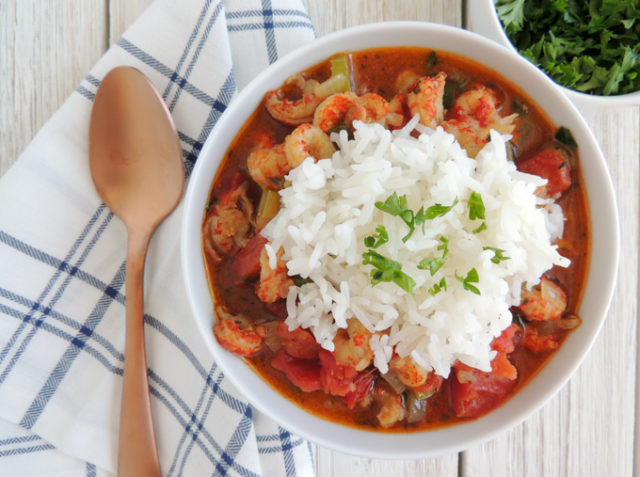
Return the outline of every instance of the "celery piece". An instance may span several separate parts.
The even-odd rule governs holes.
[[[277,191],[270,189],[263,189],[258,206],[256,216],[256,225],[258,229],[261,229],[276,215],[280,208],[280,197]]]
[[[349,60],[348,55],[344,54],[342,55],[338,55],[330,59],[331,68],[331,72],[332,76],[343,75],[346,80],[345,84],[344,91],[352,91],[350,79],[351,77],[349,65]]]

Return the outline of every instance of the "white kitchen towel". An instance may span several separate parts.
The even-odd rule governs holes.
[[[105,74],[116,65],[133,65],[146,74],[163,97],[174,117],[184,154],[187,179],[205,139],[238,90],[271,63],[291,49],[314,38],[313,27],[299,0],[156,0],[114,46],[110,48],[55,115],[45,125],[17,161],[0,180],[0,420],[0,475],[108,475],[115,472],[124,344],[124,269],[126,229],[101,201],[93,186],[88,163],[88,125],[95,92]],[[305,476],[314,474],[312,447],[254,410],[222,375],[199,335],[186,300],[179,258],[179,233],[182,211],[180,206],[154,234],[147,257],[145,281],[145,325],[152,409],[163,475]]]

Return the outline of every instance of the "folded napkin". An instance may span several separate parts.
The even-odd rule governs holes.
[[[178,128],[188,176],[205,139],[238,90],[260,71],[296,46],[313,39],[314,30],[299,0],[157,0],[101,59],[69,99],[36,136],[18,160],[0,180],[0,420],[0,475],[109,475],[116,470],[118,426],[123,367],[125,300],[124,291],[125,227],[100,201],[93,185],[88,164],[88,127],[93,98],[101,79],[113,67],[124,64],[136,66],[150,78],[167,103]],[[155,232],[147,258],[145,282],[145,325],[152,409],[163,475],[231,475],[256,476],[313,475],[312,446],[255,411],[224,377],[200,338],[186,299],[179,258],[181,206]]]

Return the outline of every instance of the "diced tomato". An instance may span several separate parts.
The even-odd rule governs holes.
[[[441,387],[443,380],[442,376],[437,375],[436,373],[432,371],[429,374],[425,383],[419,386],[413,387],[411,388],[416,394],[427,397],[431,395],[435,392]]]
[[[512,324],[503,331],[500,336],[494,338],[491,344],[492,349],[502,353],[508,354],[514,351],[514,344],[513,342],[515,333],[519,330],[519,326],[515,324]]]
[[[517,377],[517,370],[513,364],[509,360],[507,355],[514,351],[514,335],[521,329],[517,324],[512,324],[502,332],[500,336],[494,338],[490,347],[498,353],[491,362],[492,370],[488,374],[493,376],[510,380],[515,380]],[[455,370],[464,372],[464,376],[469,376],[473,372],[484,373],[461,362],[456,362],[453,366]],[[461,380],[465,382],[466,378]]]
[[[326,393],[340,396],[344,396],[350,392],[355,391],[356,387],[353,382],[358,372],[353,366],[338,364],[333,354],[326,350],[322,349],[319,353],[319,357],[322,365],[321,376],[322,387]]]
[[[308,330],[301,328],[294,329],[293,331],[289,331],[288,326],[283,322],[278,323],[277,333],[282,341],[282,345],[286,352],[293,357],[304,359],[313,359],[317,357],[321,347],[316,341],[313,335]]]
[[[493,340],[491,346],[497,353],[491,363],[492,369],[491,373],[493,376],[513,380],[517,378],[517,370],[506,356],[514,350],[514,346],[513,342],[515,333],[519,328],[517,325],[513,324],[505,329],[500,336]]]
[[[460,362],[454,364],[450,381],[451,396],[453,409],[458,417],[476,417],[489,411],[501,404],[515,385],[518,371],[508,358],[508,354],[514,350],[514,335],[521,330],[518,325],[512,324],[493,340],[491,346],[497,353],[491,363],[492,371],[488,373],[470,367]]]
[[[454,411],[458,417],[477,417],[499,406],[506,398],[515,385],[515,381],[502,378],[474,369],[470,371],[459,369],[454,369],[449,379],[450,383],[451,401]]]
[[[347,405],[349,409],[352,409],[356,404],[364,399],[371,392],[374,379],[374,373],[369,370],[362,371],[354,378],[353,382],[355,389],[346,393],[342,399]]]
[[[510,380],[515,380],[517,377],[517,370],[515,367],[504,353],[498,353],[491,362],[492,370],[490,374],[493,376],[503,378]]]
[[[271,358],[271,363],[272,367],[283,372],[292,383],[305,392],[310,392],[322,389],[322,384],[320,374],[321,369],[320,364],[316,361],[298,359],[290,356],[283,350],[281,350]]]
[[[257,234],[249,240],[249,242],[233,257],[231,270],[232,280],[235,285],[240,285],[257,276],[260,274],[260,257],[262,250],[267,242],[267,239],[260,234]]]
[[[560,149],[545,149],[534,156],[526,160],[519,163],[517,167],[520,171],[537,175],[548,180],[546,187],[546,192],[549,197],[553,197],[567,190],[572,184],[570,169],[566,157]]]

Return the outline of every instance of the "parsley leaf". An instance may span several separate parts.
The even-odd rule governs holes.
[[[468,205],[469,209],[469,219],[474,220],[477,218],[485,220],[485,207],[482,200],[481,194],[475,192],[471,192]]]
[[[442,279],[427,290],[433,296],[443,290],[446,291],[447,289],[447,285],[446,280],[443,276]]]
[[[364,243],[366,247],[375,249],[381,245],[388,242],[389,239],[387,229],[382,225],[377,225],[376,230],[377,234],[370,235],[364,238]]]
[[[443,243],[437,247],[437,250],[441,250],[444,252],[443,253],[442,257],[445,258],[448,253],[449,249],[448,248],[448,240],[446,237],[442,236],[438,239]]]
[[[301,287],[305,284],[310,283],[313,281],[309,278],[304,278],[299,275],[298,275],[291,277],[291,278],[293,282],[296,287]]]
[[[379,201],[375,202],[375,206],[382,211],[390,214],[396,216],[401,214],[403,210],[407,210],[407,202],[406,195],[399,197],[395,191],[391,196],[390,196],[383,202]]]
[[[381,282],[393,282],[401,288],[411,294],[416,284],[412,278],[401,270],[401,264],[384,256],[370,249],[363,254],[363,265],[373,265],[374,269],[370,271],[371,285],[374,286]]]
[[[486,222],[483,221],[480,226],[473,230],[472,231],[473,234],[477,234],[487,229],[487,227]]]
[[[433,50],[431,50],[427,57],[426,64],[427,67],[431,67],[435,66],[439,63],[439,59],[436,52]]]
[[[573,136],[572,131],[565,127],[560,127],[555,135],[555,139],[561,143],[567,146],[572,150],[576,150],[578,146]]]
[[[431,277],[444,265],[448,251],[448,240],[442,235],[439,240],[443,243],[437,247],[437,250],[442,250],[443,252],[441,257],[437,258],[426,258],[421,261],[417,266],[418,269],[425,270],[429,270]]]
[[[512,0],[510,1],[504,1],[499,3],[496,7],[496,9],[505,27],[512,31],[520,31],[524,21],[524,6],[525,0]]]
[[[398,216],[409,226],[410,230],[406,236],[401,239],[405,243],[413,233],[415,228],[414,221],[414,212],[408,208],[406,195],[398,196],[396,192],[395,192],[385,200],[385,202],[378,201],[374,204],[376,208],[393,216]]]
[[[408,206],[406,195],[398,196],[395,191],[392,195],[387,198],[384,202],[378,201],[374,204],[376,208],[391,215],[400,217],[409,228],[409,232],[402,238],[402,242],[406,242],[414,232],[416,225],[424,225],[426,220],[431,220],[437,217],[442,216],[449,212],[458,202],[457,197],[450,206],[444,206],[440,204],[436,204],[424,210],[424,206],[415,214]]]
[[[431,276],[433,276],[444,264],[446,260],[442,258],[425,258],[418,264],[417,268],[423,270],[429,270]]]
[[[480,290],[471,283],[479,283],[479,276],[477,270],[473,267],[467,274],[464,278],[455,273],[455,277],[463,284],[463,289],[470,291],[475,294],[480,295]]]
[[[427,208],[423,215],[425,219],[431,220],[437,217],[446,215],[458,202],[457,197],[450,206],[444,206],[438,203],[434,205]]]
[[[490,250],[494,252],[494,256],[490,259],[493,263],[498,264],[502,261],[509,260],[510,258],[503,255],[505,251],[502,249],[495,248],[493,247],[486,246],[482,248],[484,249],[482,250]]]

